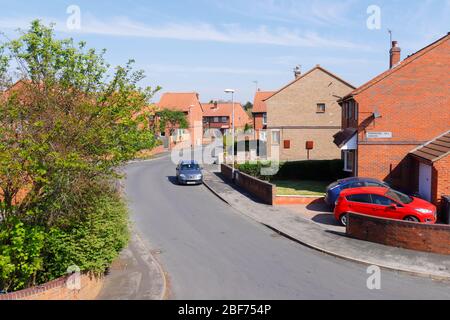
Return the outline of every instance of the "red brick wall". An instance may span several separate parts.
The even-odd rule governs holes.
[[[442,196],[450,196],[450,156],[447,156],[434,164],[434,169],[438,172],[438,176],[436,178],[436,189],[435,193],[438,200],[442,198]]]
[[[448,59],[450,52],[450,41],[448,37],[443,43],[417,59],[406,65],[366,90],[355,96],[359,108],[358,121],[360,125],[359,142],[358,159],[358,176],[366,175],[380,179],[391,178],[398,181],[400,168],[396,170],[394,176],[390,171],[391,167],[396,168],[403,161],[407,162],[406,157],[415,147],[435,138],[445,132],[449,130],[450,116],[450,92],[448,86],[450,82],[450,66]],[[366,132],[393,132],[393,139],[366,139]],[[374,120],[369,118],[377,110],[382,117]],[[407,170],[404,170],[405,175],[402,185],[409,185]],[[379,145],[363,145],[367,143],[374,143],[378,141]]]
[[[349,222],[347,228],[347,235],[357,239],[381,244],[389,246],[419,251],[450,255],[450,226],[444,225],[429,225],[393,220],[377,218],[358,214],[349,214]]]
[[[260,139],[259,132],[266,129],[266,127],[267,126],[263,125],[263,114],[261,113],[257,113],[259,114],[253,114],[253,123],[255,134],[255,139]]]
[[[230,180],[232,179],[232,167],[229,166],[224,164],[221,164],[221,172],[224,177]]]
[[[235,183],[253,195],[261,200],[265,203],[271,205],[275,205],[275,198],[277,193],[276,186],[264,181],[258,179],[249,175],[242,173],[237,170],[235,171],[236,177]],[[231,180],[232,174],[232,169],[230,166],[222,164],[221,167],[221,172],[226,178]]]
[[[258,113],[253,115],[254,119],[254,129],[258,131],[262,130],[266,127],[263,124],[263,115],[262,113]]]
[[[68,277],[64,277],[50,282],[41,286],[36,287],[24,290],[3,295],[0,295],[0,300],[93,300],[97,297],[101,290],[103,285],[103,279],[87,275],[81,275],[81,286],[80,290],[72,290],[68,288],[67,283]]]
[[[244,173],[238,171],[236,174],[236,178],[235,183],[239,186],[243,188],[247,191],[261,200],[265,203],[272,206],[275,202],[276,192],[276,186],[264,181],[258,179]]]
[[[363,177],[370,177],[389,182],[396,186],[408,189],[409,187],[414,189],[416,184],[414,180],[414,174],[411,173],[414,171],[414,163],[407,156],[411,150],[416,146],[412,145],[359,145],[358,148],[357,158],[358,166],[358,176]]]

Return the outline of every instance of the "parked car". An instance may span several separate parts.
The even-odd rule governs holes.
[[[202,170],[199,164],[195,161],[181,161],[176,169],[176,176],[178,184],[187,185],[194,185],[203,183],[203,175]]]
[[[359,188],[349,189],[342,191],[336,203],[334,214],[336,219],[343,225],[347,225],[347,213],[358,213],[377,217],[432,224],[436,223],[437,217],[437,210],[436,206],[424,200],[410,196],[389,188],[375,187],[365,187]]]
[[[389,188],[390,186],[386,183],[377,179],[367,178],[352,177],[352,178],[343,179],[338,181],[331,184],[327,187],[325,197],[325,201],[331,209],[334,209],[335,203],[339,196],[342,191],[347,189],[365,187],[385,187]]]

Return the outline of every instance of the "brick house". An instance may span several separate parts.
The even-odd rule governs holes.
[[[202,103],[203,109],[204,110],[203,117],[203,130],[212,129],[216,129],[220,130],[223,135],[230,130],[231,130],[232,126],[233,104],[228,102],[215,102],[213,103]],[[249,124],[251,120],[241,104],[242,103],[237,102],[234,104],[235,114],[235,128],[238,130],[243,130],[247,124]]]
[[[171,129],[175,129],[175,133],[170,138],[172,143],[190,142],[193,145],[198,146],[202,144],[203,126],[203,108],[199,100],[199,94],[194,92],[189,93],[164,93],[157,105],[158,110],[168,109],[182,112],[186,115],[189,125],[189,129],[166,128],[166,132],[162,132],[161,136],[169,137]]]
[[[441,196],[450,193],[448,152],[450,147],[449,135],[450,123],[450,33],[442,38],[401,61],[401,50],[394,40],[390,53],[390,69],[362,86],[340,100],[342,108],[342,131],[335,135],[335,142],[342,150],[346,171],[352,172],[354,176],[364,176],[376,178],[389,182],[395,187],[406,192],[419,192],[423,198],[438,204]]]
[[[333,136],[341,126],[341,109],[337,100],[354,90],[353,86],[327,70],[318,65],[303,75],[296,69],[295,73],[296,79],[264,100],[267,107],[267,128],[270,133],[268,139],[269,145],[280,145],[280,161],[315,160],[323,160],[338,159],[342,156],[340,150],[333,143]]]
[[[253,117],[253,126],[256,140],[266,141],[267,139],[266,131],[267,127],[267,106],[265,100],[274,94],[276,92],[268,91],[257,91],[255,94],[252,113]]]

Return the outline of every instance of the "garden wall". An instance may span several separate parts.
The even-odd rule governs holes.
[[[276,186],[267,182],[263,181],[241,172],[235,169],[235,179],[234,183],[244,189],[251,194],[259,199],[263,202],[270,205],[274,205],[275,201],[276,193]],[[221,167],[221,172],[226,179],[232,179],[232,167],[222,164]]]
[[[101,290],[103,285],[103,279],[87,275],[80,275],[80,290],[74,290],[69,288],[68,283],[70,276],[66,276],[47,283],[43,285],[23,290],[2,295],[0,295],[0,300],[93,300],[97,297]]]
[[[347,235],[357,239],[381,244],[389,246],[419,251],[435,253],[439,254],[450,255],[450,226],[446,225],[431,225],[408,222],[396,220],[378,218],[354,213],[350,213],[348,218]]]

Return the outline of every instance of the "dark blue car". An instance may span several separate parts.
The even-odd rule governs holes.
[[[386,183],[376,179],[371,178],[367,178],[351,177],[353,178],[348,178],[337,181],[328,186],[326,190],[325,201],[331,208],[334,208],[336,202],[342,190],[353,188],[368,187],[391,187]]]

